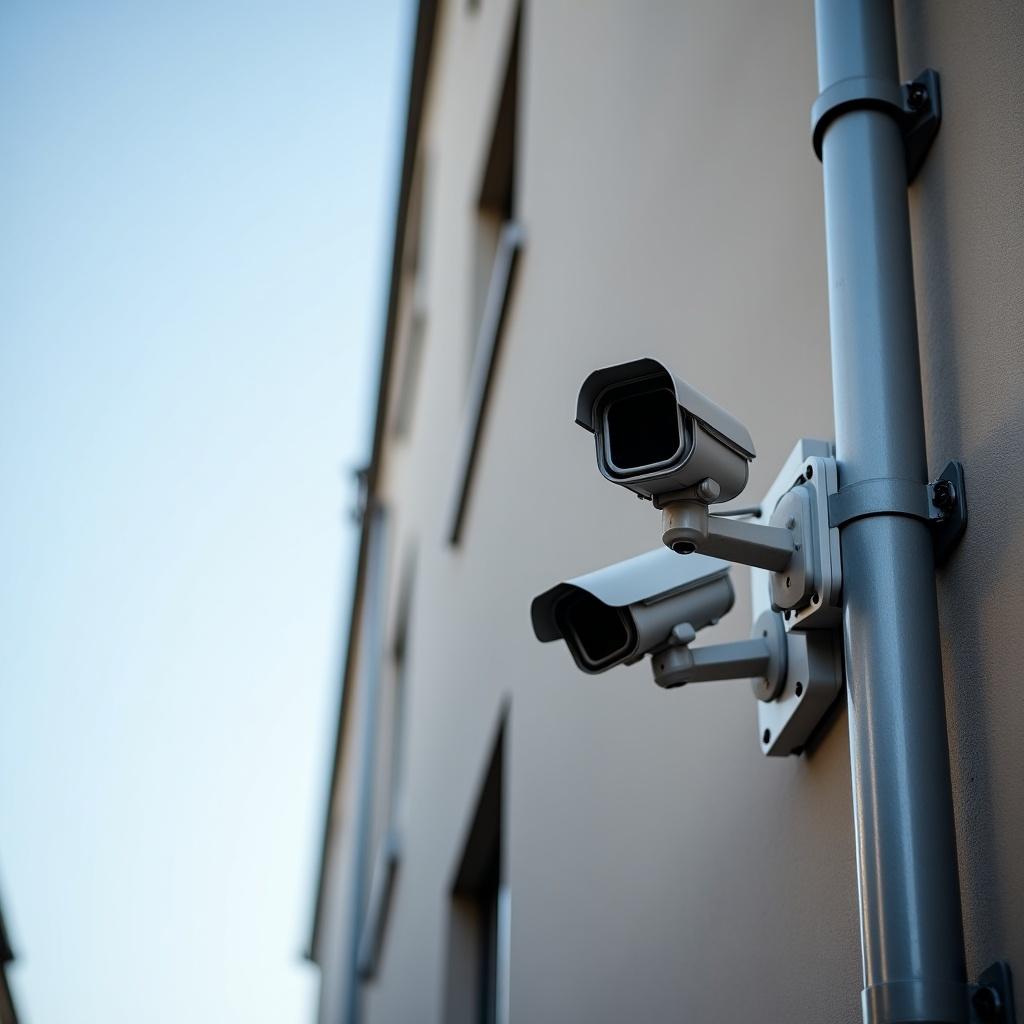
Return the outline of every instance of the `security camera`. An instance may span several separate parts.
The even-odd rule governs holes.
[[[530,609],[536,637],[543,643],[563,638],[580,670],[594,675],[616,665],[634,663],[646,655],[668,645],[674,628],[687,623],[695,632],[715,622],[730,610],[735,600],[727,563],[701,554],[683,560],[664,547],[558,584],[535,598]]]
[[[673,374],[658,360],[644,358],[595,370],[585,380],[578,395],[576,423],[595,434],[598,466],[606,479],[631,489],[661,509],[667,502],[694,498],[706,504],[732,500],[747,484],[749,463],[756,455],[749,431],[733,416]]]
[[[655,682],[665,689],[696,682],[750,677],[755,695],[762,701],[773,701],[784,688],[788,662],[788,642],[781,615],[768,611],[757,620],[751,640],[691,647],[698,631],[716,622],[731,609],[734,599],[727,562],[697,554],[683,560],[663,547],[653,551],[556,585],[533,599],[531,613],[535,634],[541,642],[563,639],[579,669],[593,675],[621,664],[632,664],[650,654]]]
[[[576,422],[595,435],[598,467],[605,478],[651,500],[662,513],[662,542],[678,554],[702,553],[781,573],[792,568],[795,556],[801,570],[809,555],[799,555],[802,533],[809,533],[802,506],[772,525],[733,521],[710,513],[710,505],[734,499],[744,489],[755,450],[749,432],[738,420],[654,359],[644,358],[596,370],[585,379],[578,396]]]

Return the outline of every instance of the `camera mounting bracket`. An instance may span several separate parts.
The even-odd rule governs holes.
[[[756,524],[710,514],[708,504],[697,499],[685,499],[666,503],[662,509],[662,541],[676,553],[684,556],[696,551],[726,560],[773,570],[785,569],[795,557],[795,543],[792,531],[781,526]]]
[[[830,443],[801,441],[792,452],[760,505],[773,526],[786,528],[793,533],[795,552],[790,564],[770,574],[768,582],[771,607],[783,613],[786,630],[831,629],[840,623],[842,578],[839,528],[830,521],[830,500],[838,489],[837,470]]]
[[[784,685],[772,701],[757,703],[758,730],[762,751],[766,756],[799,755],[840,691],[843,679],[841,646],[837,641],[836,630],[820,630],[785,632],[788,661],[788,670]],[[756,690],[759,680],[755,679],[751,681]]]
[[[831,443],[802,438],[794,448],[759,506],[779,528],[789,527],[795,539],[797,559],[779,573],[756,567],[751,571],[752,613],[755,625],[767,611],[782,609],[786,633],[789,670],[784,687],[773,701],[758,703],[758,730],[763,753],[768,756],[799,754],[842,688],[842,647],[835,628],[840,620],[841,572],[838,528],[829,524],[828,497],[839,488]]]
[[[788,664],[788,649],[786,633],[778,615],[770,611],[764,613],[755,624],[750,639],[691,648],[696,632],[689,623],[678,624],[673,630],[667,645],[650,656],[655,682],[662,688],[671,689],[695,682],[717,681],[751,677],[754,694],[761,702],[775,699],[785,686]]]

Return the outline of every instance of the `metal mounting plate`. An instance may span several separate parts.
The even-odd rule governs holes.
[[[767,756],[786,756],[800,753],[820,721],[840,691],[843,677],[840,646],[836,641],[836,632],[829,630],[799,631],[786,632],[787,654],[787,672],[780,694],[771,701],[758,700],[758,730],[763,753]]]
[[[901,86],[904,115],[901,125],[904,137],[908,184],[914,180],[924,161],[941,125],[941,104],[938,72],[933,69],[925,69],[914,79]]]
[[[837,481],[832,444],[823,440],[801,439],[795,446],[761,503],[762,517],[770,518],[781,498],[795,486],[809,485],[812,520],[803,540],[813,542],[821,554],[814,574],[819,601],[792,615],[786,623],[789,667],[781,693],[775,701],[758,701],[758,734],[763,753],[772,757],[799,753],[842,688],[842,653],[835,629],[841,619],[841,568],[838,530],[829,526],[828,497],[836,489]],[[772,606],[772,572],[760,569],[751,569],[752,615],[754,622]]]
[[[803,438],[794,448],[761,503],[762,516],[771,520],[780,501],[793,487],[803,487],[809,497],[810,522],[801,524],[802,541],[811,557],[805,560],[812,575],[811,586],[812,597],[805,606],[785,613],[786,630],[831,629],[840,624],[842,579],[839,529],[830,525],[829,498],[837,491],[838,479],[831,443]],[[756,569],[751,572],[756,601],[758,588],[763,585],[770,606],[773,574]]]
[[[939,509],[940,517],[933,520],[933,537],[936,565],[942,565],[960,541],[967,527],[968,511],[963,465],[957,461],[950,461],[944,468],[939,477],[929,485],[932,505]],[[939,508],[941,503],[938,496],[944,489],[948,499],[948,505],[945,509]]]

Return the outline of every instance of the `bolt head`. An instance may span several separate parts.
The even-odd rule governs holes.
[[[928,90],[922,83],[913,83],[908,90],[908,104],[911,109],[915,111],[919,111],[923,109],[928,101]]]
[[[933,489],[933,503],[935,507],[945,512],[949,511],[955,506],[956,500],[956,491],[952,483],[947,480],[939,480],[935,485]]]
[[[706,478],[699,483],[697,488],[697,492],[700,498],[709,503],[716,501],[722,492],[720,486],[714,479]]]
[[[995,1022],[1000,1018],[1001,1001],[996,990],[988,986],[984,986],[977,989],[972,996],[972,1005],[979,1020],[983,1022]]]

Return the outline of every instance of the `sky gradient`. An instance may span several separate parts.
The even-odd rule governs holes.
[[[17,959],[10,976],[26,1024],[303,1023],[311,1020],[317,973],[300,958],[308,936],[354,550],[351,470],[365,460],[383,314],[411,27],[410,0],[358,4],[348,0],[43,3],[21,0],[0,10],[0,543],[0,890]]]

